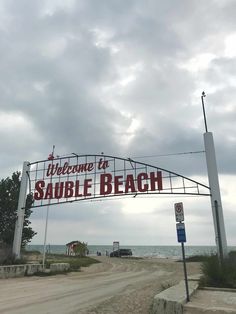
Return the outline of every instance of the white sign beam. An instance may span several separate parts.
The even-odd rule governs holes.
[[[30,166],[28,161],[25,161],[23,165],[22,175],[20,189],[18,205],[17,212],[17,218],[15,226],[15,231],[14,235],[13,248],[12,252],[16,259],[20,259],[21,244],[22,238],[23,225],[24,221],[25,209],[26,199],[28,180],[27,173],[29,170]]]
[[[226,257],[228,253],[227,248],[227,244],[225,228],[224,221],[222,205],[221,198],[219,182],[218,175],[216,158],[215,151],[213,136],[212,132],[205,132],[204,135],[204,141],[206,156],[207,169],[208,173],[209,184],[211,192],[211,201],[212,209],[216,239],[215,238],[219,257],[223,256]]]

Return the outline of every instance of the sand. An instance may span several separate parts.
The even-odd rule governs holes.
[[[137,313],[144,314],[149,312],[154,295],[170,286],[174,285],[183,279],[183,267],[182,263],[167,259],[148,258],[142,259],[112,258],[102,256],[97,258],[102,262],[83,269],[81,272],[67,274],[47,277],[29,277],[9,279],[4,279],[0,281],[0,313],[15,314],[27,313],[38,314],[54,313],[61,314],[71,314],[79,313],[84,314],[123,313]],[[200,263],[188,263],[187,268],[189,275],[200,273]]]

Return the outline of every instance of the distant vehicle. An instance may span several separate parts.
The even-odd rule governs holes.
[[[110,253],[110,257],[117,257],[128,256],[132,256],[132,252],[131,249],[119,249]]]

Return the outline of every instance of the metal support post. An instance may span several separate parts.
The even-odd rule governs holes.
[[[187,271],[186,264],[185,253],[184,244],[185,243],[181,242],[182,251],[183,261],[184,272],[185,284],[186,290],[187,302],[191,301],[190,300],[189,293],[188,281],[187,276]]]
[[[206,156],[207,169],[208,173],[209,184],[211,192],[211,200],[212,210],[216,240],[217,249],[219,258],[220,258],[221,254],[225,257],[228,256],[226,235],[224,222],[223,211],[222,207],[220,190],[219,183],[217,167],[213,135],[211,132],[205,132],[204,135],[204,141]]]
[[[207,125],[206,115],[205,111],[204,98],[205,96],[206,98],[206,95],[204,91],[203,90],[201,98],[202,104],[203,113],[204,119],[205,128],[206,132],[208,132]]]

